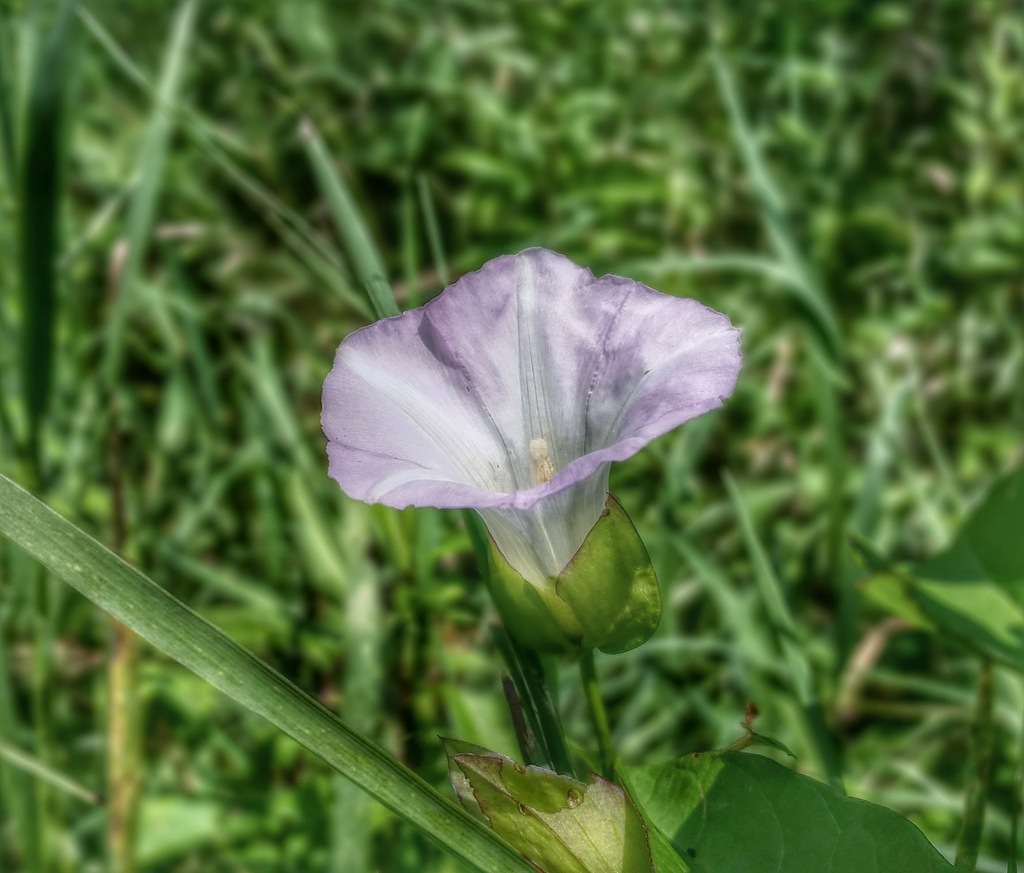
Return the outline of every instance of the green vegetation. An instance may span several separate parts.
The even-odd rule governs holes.
[[[625,765],[651,765],[695,750],[723,749],[743,738],[748,700],[760,710],[755,727],[795,753],[762,743],[759,753],[909,817],[952,862],[966,812],[979,872],[1016,870],[1024,700],[1013,621],[996,622],[999,647],[965,644],[991,600],[935,600],[935,577],[866,576],[894,560],[920,568],[943,550],[997,477],[1024,462],[1024,19],[1013,2],[675,3],[422,0],[70,3],[0,3],[0,469],[450,796],[442,735],[520,757],[503,694],[493,616],[462,515],[354,504],[328,479],[318,418],[320,385],[342,336],[387,310],[389,282],[402,309],[417,305],[490,257],[536,244],[717,308],[743,328],[744,369],[732,400],[613,469],[612,486],[647,546],[662,585],[663,620],[652,641],[626,654],[595,659],[617,754]],[[443,873],[467,868],[283,734],[134,636],[6,540],[0,537],[0,869],[15,871],[396,871]],[[558,694],[569,746],[593,748],[586,688],[566,664]],[[990,521],[968,539],[991,551]],[[908,591],[932,597],[920,621]]]

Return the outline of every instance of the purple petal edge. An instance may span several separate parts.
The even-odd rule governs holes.
[[[364,447],[348,445],[330,435],[337,430],[328,420],[326,399],[322,408],[321,421],[328,438],[329,473],[350,497],[400,508],[411,506],[428,506],[447,508],[528,510],[543,499],[568,489],[598,472],[602,466],[631,457],[650,441],[689,420],[720,406],[733,389],[737,380],[741,358],[738,329],[731,326],[725,316],[700,304],[696,304],[704,314],[721,318],[723,329],[706,334],[720,344],[716,350],[722,361],[700,375],[718,389],[715,394],[683,407],[659,412],[654,420],[633,428],[629,434],[604,447],[571,460],[546,483],[510,492],[495,491],[455,481],[427,468],[421,478],[414,478],[415,461],[390,455],[375,455]],[[561,259],[576,268],[589,285],[605,282],[623,283],[660,297],[667,297],[634,281],[611,275],[595,278],[590,271],[575,265],[568,259],[540,249],[529,249],[517,255],[502,256],[486,263],[479,270],[468,273],[442,293],[450,296],[462,287],[470,288],[483,277],[511,269],[522,257]],[[412,476],[395,487],[379,493],[373,488],[391,474],[380,476],[380,464],[390,462],[395,469],[403,468]],[[421,307],[385,320],[424,319],[441,300],[441,295]],[[345,342],[364,332],[379,329],[381,322],[355,330]],[[325,382],[325,395],[338,367],[338,360]],[[684,298],[671,298],[682,303]]]

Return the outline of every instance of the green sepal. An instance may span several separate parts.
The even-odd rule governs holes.
[[[629,517],[615,497],[609,493],[603,513],[571,560],[558,576],[549,578],[543,585],[532,585],[510,566],[491,539],[490,544],[489,589],[506,626],[520,645],[539,652],[578,655],[595,648],[607,653],[621,653],[639,646],[653,635],[661,618],[661,596],[657,578],[645,547]]]

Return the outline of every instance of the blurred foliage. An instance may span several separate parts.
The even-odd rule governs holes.
[[[997,475],[1020,459],[1024,417],[1024,25],[1017,4],[992,0],[705,4],[443,0],[201,4],[175,107],[153,105],[176,3],[126,0],[78,7],[64,92],[52,381],[48,410],[31,428],[23,397],[29,264],[17,255],[35,187],[25,187],[29,92],[56,4],[4,4],[0,13],[0,180],[0,466],[108,543],[123,520],[125,554],[194,607],[377,738],[438,786],[446,779],[439,733],[516,754],[487,628],[491,615],[459,517],[351,504],[327,478],[318,423],[320,384],[339,340],[368,317],[298,130],[306,117],[316,125],[376,240],[403,306],[416,305],[491,256],[542,243],[599,272],[620,272],[724,310],[744,329],[745,370],[725,409],[688,425],[614,470],[612,483],[647,544],[661,579],[666,615],[651,643],[598,663],[620,751],[628,762],[651,762],[735,741],[748,699],[762,711],[758,727],[795,750],[801,769],[823,778],[827,770],[790,669],[803,663],[842,759],[847,790],[906,813],[949,855],[960,821],[977,662],[932,636],[890,621],[856,596],[857,567],[847,549],[831,556],[829,518],[898,559],[933,554]],[[144,649],[139,684],[143,760],[139,863],[146,872],[347,870],[359,801],[322,765],[170,663]],[[0,739],[97,792],[104,788],[108,621],[0,542]],[[53,870],[104,870],[104,810],[47,786],[27,805],[20,773],[0,756],[0,868],[26,870],[24,834],[48,835]],[[825,380],[804,310],[779,278],[743,145],[756,147],[773,179],[789,232],[836,314],[845,351]],[[996,671],[994,784],[979,870],[1006,869],[1024,699],[1019,676]],[[456,870],[421,838],[374,808],[357,840],[379,870]],[[142,184],[158,184],[154,217],[121,331],[110,328],[134,196]],[[146,131],[163,110],[174,120],[160,179],[147,178]],[[742,143],[713,71],[713,51],[730,69],[751,130]],[[590,745],[578,679],[567,669],[561,691],[571,739]],[[786,659],[771,602],[772,584],[795,630]],[[109,386],[100,372],[110,342],[120,343],[121,377]],[[359,652],[371,652],[377,687],[353,681]],[[371,577],[379,609],[349,597]],[[829,469],[828,445],[841,448],[841,477]]]

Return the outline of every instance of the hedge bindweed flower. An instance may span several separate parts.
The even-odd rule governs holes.
[[[605,509],[609,464],[633,455],[648,442],[685,421],[718,406],[733,389],[740,365],[739,333],[725,316],[695,301],[667,296],[626,278],[594,275],[560,254],[537,248],[491,260],[424,306],[356,330],[341,343],[323,390],[322,427],[328,439],[329,474],[354,498],[400,508],[408,505],[474,509],[481,515],[498,551],[527,582],[542,590],[567,566]]]

